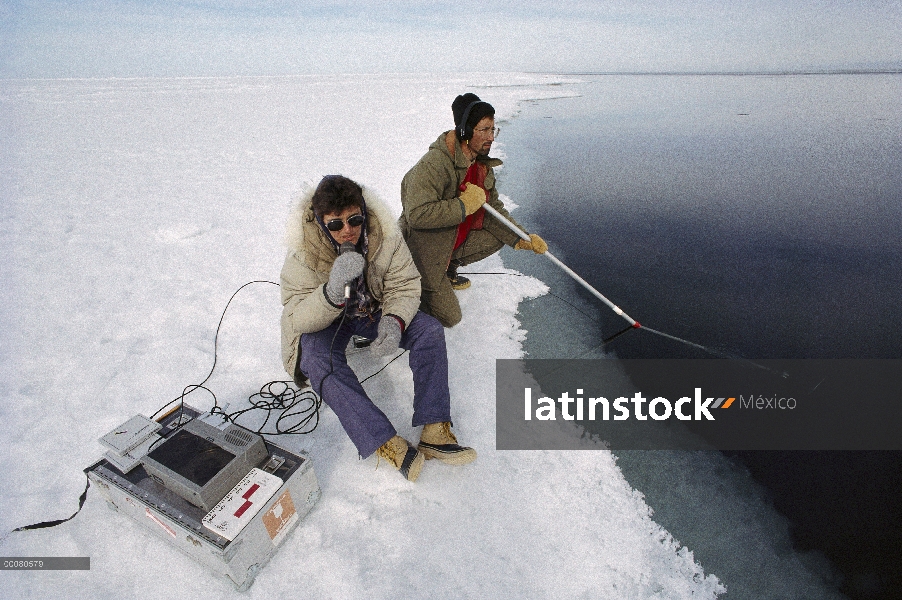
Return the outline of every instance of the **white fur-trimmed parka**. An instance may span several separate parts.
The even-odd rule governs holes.
[[[300,335],[323,330],[340,316],[343,309],[332,304],[326,298],[323,287],[328,281],[331,268],[337,254],[326,233],[315,220],[311,202],[314,191],[312,187],[303,192],[289,218],[287,229],[287,242],[289,250],[281,272],[281,299],[283,306],[281,321],[281,340],[283,365],[290,376],[295,376]],[[393,314],[409,324],[418,310],[421,291],[420,276],[396,223],[388,209],[372,191],[362,188],[367,214],[368,252],[366,258],[365,276],[368,287],[384,314]]]

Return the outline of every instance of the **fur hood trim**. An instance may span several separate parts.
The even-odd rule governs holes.
[[[295,196],[289,216],[286,230],[285,243],[290,250],[297,251],[303,250],[304,236],[304,220],[312,204],[312,197],[315,191],[315,187],[306,182]],[[375,192],[366,186],[361,185],[363,198],[366,204],[367,213],[375,216],[382,230],[384,237],[388,237],[397,232],[397,217],[393,216],[387,206]]]

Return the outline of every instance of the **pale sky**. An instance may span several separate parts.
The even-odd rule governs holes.
[[[632,71],[767,71],[851,68],[902,69],[902,1],[789,0],[631,2],[627,1],[495,0],[453,3],[424,0],[393,3],[368,0],[297,2],[263,0],[0,0],[0,78],[268,75],[332,73],[524,71],[589,72]]]

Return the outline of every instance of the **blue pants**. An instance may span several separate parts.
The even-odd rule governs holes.
[[[339,329],[340,319],[319,332],[303,334],[300,341],[301,352],[300,371],[309,378],[311,385],[338,417],[341,424],[363,458],[367,457],[396,434],[396,430],[386,416],[367,395],[355,374],[346,362],[345,349],[352,336],[357,335],[375,339],[379,320],[382,312],[375,314],[375,321],[365,318],[346,318]],[[410,351],[409,364],[413,374],[414,390],[412,425],[416,427],[430,423],[450,421],[450,394],[448,384],[448,364],[443,327],[435,318],[418,311],[403,333],[399,346]]]

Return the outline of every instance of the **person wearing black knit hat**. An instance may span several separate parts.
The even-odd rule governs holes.
[[[499,130],[495,126],[493,107],[472,92],[455,97],[451,107],[455,128],[440,135],[427,152],[403,178],[401,187],[402,213],[399,219],[399,225],[421,276],[422,289],[420,310],[435,317],[447,328],[460,322],[462,315],[455,291],[469,287],[470,281],[457,273],[458,267],[481,260],[499,251],[505,244],[519,250],[532,250],[537,253],[546,252],[547,244],[536,234],[530,234],[531,242],[526,242],[485,210],[483,206],[486,202],[504,216],[516,224],[500,201],[495,185],[494,167],[500,166],[503,162],[488,155]]]

